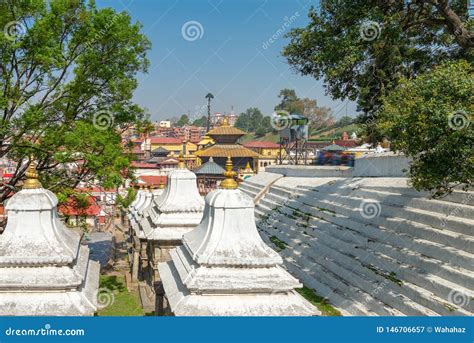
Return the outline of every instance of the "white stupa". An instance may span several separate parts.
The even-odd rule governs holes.
[[[321,314],[316,308],[293,290],[303,286],[281,266],[283,261],[277,253],[266,245],[260,237],[255,224],[253,200],[237,188],[237,183],[233,180],[232,163],[229,156],[226,166],[225,179],[220,185],[221,189],[213,191],[207,195],[204,216],[199,226],[183,236],[183,245],[171,251],[171,261],[159,264],[158,267],[167,301],[162,301],[169,306],[168,312],[178,316],[308,316]]]
[[[196,175],[186,168],[182,158],[180,158],[178,168],[170,172],[168,176],[168,182],[166,190],[162,197],[156,199],[155,205],[150,212],[150,216],[154,226],[143,227],[147,243],[146,251],[147,259],[143,264],[144,273],[146,281],[144,284],[147,289],[146,293],[151,301],[156,304],[155,312],[161,312],[161,304],[156,302],[156,295],[162,296],[162,288],[160,276],[157,269],[158,263],[170,260],[169,251],[182,244],[182,236],[196,227],[200,222],[202,218],[204,207],[204,201],[198,191],[196,179]]]
[[[143,274],[143,269],[148,269],[146,246],[147,246],[145,230],[149,230],[152,224],[152,215],[154,215],[153,209],[156,205],[156,204],[163,195],[165,185],[160,183],[160,188],[148,192],[141,188],[137,193],[137,199],[129,206],[130,224],[130,234],[132,246],[131,270],[132,281],[139,281],[139,274]]]
[[[204,206],[204,201],[197,188],[196,175],[185,167],[184,162],[180,156],[180,161],[177,169],[171,171],[168,177],[168,186],[164,195],[157,207],[157,214],[154,218],[154,227],[148,232],[146,236],[148,240],[159,241],[181,241],[182,235],[196,227],[200,222],[202,218]]]
[[[23,190],[12,196],[7,205],[8,222],[4,232],[0,237],[0,315],[71,316],[93,315],[96,310],[96,302],[99,280],[99,264],[89,260],[89,248],[80,244],[81,238],[79,234],[64,227],[57,214],[57,198],[53,193],[41,187],[35,168],[32,163],[26,174],[27,178]]]
[[[155,189],[145,196],[149,197],[145,203],[146,203],[138,217],[138,227],[140,235],[138,235],[146,240],[146,232],[150,231],[153,225],[153,218],[155,218],[157,211],[156,209],[157,203],[159,204],[163,198],[165,191],[165,185],[160,183],[160,188]]]

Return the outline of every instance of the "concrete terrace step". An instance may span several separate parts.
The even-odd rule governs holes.
[[[280,254],[284,259],[285,265],[292,274],[299,278],[308,286],[315,289],[318,294],[323,297],[328,299],[334,306],[344,314],[355,315],[403,315],[399,311],[388,308],[383,304],[371,298],[356,287],[345,281],[321,264],[309,258],[296,247],[281,251]],[[281,238],[281,233],[277,233],[273,230],[267,231],[261,228],[261,234],[269,246],[274,246],[267,236],[274,236],[279,235]]]
[[[386,228],[385,226],[366,223],[358,218],[357,210],[341,206],[338,206],[337,211],[333,204],[322,201],[317,201],[312,205],[305,208],[304,212],[308,212],[315,217],[319,218],[362,233],[369,238],[381,242],[385,242],[397,248],[411,250],[406,247],[416,247],[417,251],[425,255],[439,260],[443,262],[466,266],[466,268],[474,270],[474,265],[472,265],[473,255],[455,248],[427,240],[415,237]],[[292,205],[288,204],[293,208],[297,208],[297,203]]]
[[[384,203],[411,207],[438,213],[438,214],[446,216],[453,216],[468,219],[474,218],[474,207],[472,206],[456,203],[441,200],[429,199],[422,197],[410,197],[402,194],[385,191],[361,188],[361,189],[354,190],[352,194],[358,197],[363,198],[374,199]]]
[[[303,246],[307,246],[309,250],[305,254],[312,256],[313,253],[317,255],[324,254],[326,260],[330,259],[331,270],[339,270],[339,275],[349,282],[353,282],[361,289],[369,294],[374,294],[376,289],[383,288],[383,292],[378,293],[374,296],[381,301],[397,308],[401,309],[405,306],[403,312],[409,315],[419,314],[426,315],[469,315],[469,312],[464,311],[454,306],[448,307],[445,301],[439,298],[435,295],[411,283],[406,280],[400,285],[381,276],[368,266],[351,256],[346,255],[338,250],[341,248],[332,237],[319,233],[317,237],[309,239],[302,236],[298,229],[280,221],[275,223],[290,245],[294,242],[299,245],[304,240]],[[400,302],[400,297],[404,297],[402,305]]]
[[[412,188],[408,187],[393,187],[369,185],[364,185],[363,188],[368,189],[383,191],[387,191],[394,192],[408,196],[416,198],[423,198],[427,199],[431,195],[427,192],[419,192]],[[466,205],[470,206],[474,206],[474,191],[467,191],[455,190],[450,194],[436,200]]]
[[[383,217],[370,219],[371,224],[375,226],[382,226],[397,233],[406,234],[414,238],[427,239],[434,242],[456,248],[470,253],[474,253],[474,240],[472,237],[446,230],[442,230],[420,223],[393,217]],[[343,206],[336,207],[340,214],[346,215],[352,219],[352,220],[361,222],[365,224],[367,222],[360,215],[359,209],[354,210]],[[323,204],[319,204],[318,209],[326,209]],[[333,210],[337,210],[335,206]]]
[[[339,287],[345,283],[351,287],[348,294],[361,293],[363,303],[372,307],[372,311],[380,315],[393,315],[389,308],[396,308],[403,313],[407,315],[436,315],[436,313],[412,301],[403,295],[391,291],[388,286],[382,286],[382,281],[370,278],[363,274],[358,273],[361,271],[355,270],[353,264],[349,267],[343,265],[340,259],[341,254],[334,251],[317,242],[311,242],[311,245],[304,243],[293,237],[286,232],[279,230],[273,234],[281,240],[286,242],[293,250],[300,250],[303,255],[329,270],[340,279],[339,283],[334,287]],[[384,287],[383,292],[375,294],[375,289]]]
[[[474,295],[467,289],[436,276],[428,273],[414,266],[400,263],[400,262],[371,249],[361,246],[358,240],[345,232],[342,234],[340,229],[331,224],[321,221],[316,225],[312,224],[310,228],[305,228],[303,234],[310,237],[302,237],[299,228],[289,228],[302,238],[306,239],[305,243],[309,244],[315,239],[326,247],[326,246],[348,256],[349,263],[358,263],[375,267],[379,270],[385,272],[384,275],[395,275],[405,283],[409,281],[407,296],[417,301],[424,300],[423,305],[443,315],[470,315],[466,312],[452,304],[448,304],[453,290],[468,295]],[[278,218],[278,222],[273,225],[292,225],[282,218]],[[412,288],[422,287],[430,292],[422,291],[422,296],[418,296],[420,291],[414,292]],[[465,308],[474,313],[474,304],[467,303]],[[439,299],[434,304],[430,304],[434,299]]]
[[[427,225],[444,230],[448,230],[468,235],[472,235],[472,227],[474,227],[474,220],[461,218],[454,216],[447,217],[435,212],[420,209],[409,206],[403,206],[382,202],[378,204],[380,211],[380,217],[388,217],[399,218],[417,222],[422,222]],[[318,192],[310,192],[301,197],[301,199],[310,198],[322,199],[328,202],[333,202],[335,206],[344,205],[358,210],[365,203],[372,199],[363,198],[350,195],[343,195],[336,193],[330,193],[322,194]],[[371,221],[378,218],[369,218]]]
[[[318,209],[345,215],[356,221],[377,226],[383,226],[394,231],[405,233],[415,237],[422,237],[428,239],[432,239],[440,244],[451,245],[459,249],[470,252],[474,252],[474,238],[461,232],[444,229],[441,222],[437,225],[432,225],[439,220],[432,217],[436,214],[430,212],[408,208],[398,208],[385,204],[376,204],[380,212],[378,216],[365,218],[359,207],[363,205],[363,199],[338,196],[332,194],[326,196],[324,200],[315,198],[301,197],[296,200],[304,204],[318,208]],[[453,225],[454,222],[461,223],[458,228],[463,226],[467,231],[469,220],[454,218],[450,218],[447,225]],[[422,221],[424,215],[432,219],[429,223],[419,223],[418,215]]]

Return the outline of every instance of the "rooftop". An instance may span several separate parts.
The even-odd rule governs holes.
[[[225,158],[229,156],[232,157],[250,157],[257,158],[261,156],[252,150],[249,149],[241,145],[235,144],[217,144],[208,148],[201,150],[196,151],[195,155],[199,157],[203,156],[204,157],[223,157]]]
[[[224,168],[223,168],[213,161],[212,156],[209,161],[205,163],[193,171],[196,175],[221,175],[225,172]]]
[[[250,141],[242,144],[244,146],[248,148],[260,148],[273,149],[280,148],[280,145],[276,143],[268,141]]]

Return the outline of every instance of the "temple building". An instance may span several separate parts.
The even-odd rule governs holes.
[[[162,289],[160,276],[158,272],[157,266],[159,262],[164,262],[169,260],[169,251],[181,245],[181,239],[183,235],[196,227],[200,222],[203,214],[204,206],[204,201],[198,191],[195,174],[186,168],[182,157],[180,158],[178,169],[171,171],[168,177],[168,184],[165,192],[159,201],[154,202],[154,206],[150,211],[150,218],[153,224],[143,226],[143,230],[147,246],[146,251],[147,258],[146,261],[147,270],[141,270],[146,280],[144,284],[147,288],[146,293],[149,299],[152,299],[156,293],[162,294]]]
[[[301,283],[282,268],[282,258],[262,241],[255,224],[253,199],[239,190],[235,179],[231,160],[229,156],[226,163],[225,180],[221,182],[220,188],[207,195],[204,216],[198,227],[183,235],[183,245],[171,251],[171,261],[159,263],[158,267],[164,290],[158,313],[179,316],[308,316],[321,314],[316,308],[296,292],[295,288],[303,287]]]
[[[238,143],[238,140],[247,133],[235,127],[230,126],[226,116],[221,120],[221,125],[209,131],[206,135],[214,141],[214,144],[195,152],[195,155],[201,159],[203,164],[206,162],[212,157],[215,163],[224,168],[228,155],[233,159],[235,169],[245,169],[248,162],[253,170],[257,172],[258,170],[258,162],[260,155],[256,152]]]
[[[224,178],[223,173],[225,170],[220,166],[214,162],[211,156],[210,159],[199,167],[192,171],[196,174],[198,188],[201,195],[207,195],[211,191],[217,189],[220,183]]]
[[[81,235],[65,227],[59,219],[57,209],[58,199],[51,191],[42,188],[37,173],[32,162],[26,173],[27,178],[22,190],[11,197],[7,204],[8,222],[4,232],[0,236],[0,315],[43,316],[92,316],[96,311],[100,268],[98,263],[89,260],[89,248],[81,243]]]

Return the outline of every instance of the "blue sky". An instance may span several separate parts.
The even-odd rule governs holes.
[[[332,107],[336,118],[347,114],[355,116],[355,104],[347,101],[334,101],[325,93],[322,81],[306,76],[301,76],[292,71],[280,53],[289,40],[282,36],[292,27],[306,26],[308,7],[318,5],[318,1],[302,0],[97,0],[98,7],[112,7],[120,11],[128,11],[133,19],[143,24],[143,31],[152,42],[152,49],[149,53],[150,65],[148,74],[139,76],[139,86],[135,93],[135,101],[148,109],[153,120],[165,119],[189,113],[192,119],[206,113],[206,95],[209,91],[215,95],[211,112],[230,112],[233,105],[235,113],[240,113],[251,107],[259,107],[265,115],[270,115],[278,101],[277,95],[282,88],[294,88],[299,97],[307,97],[318,100],[318,105]],[[269,40],[274,34],[275,40]]]

